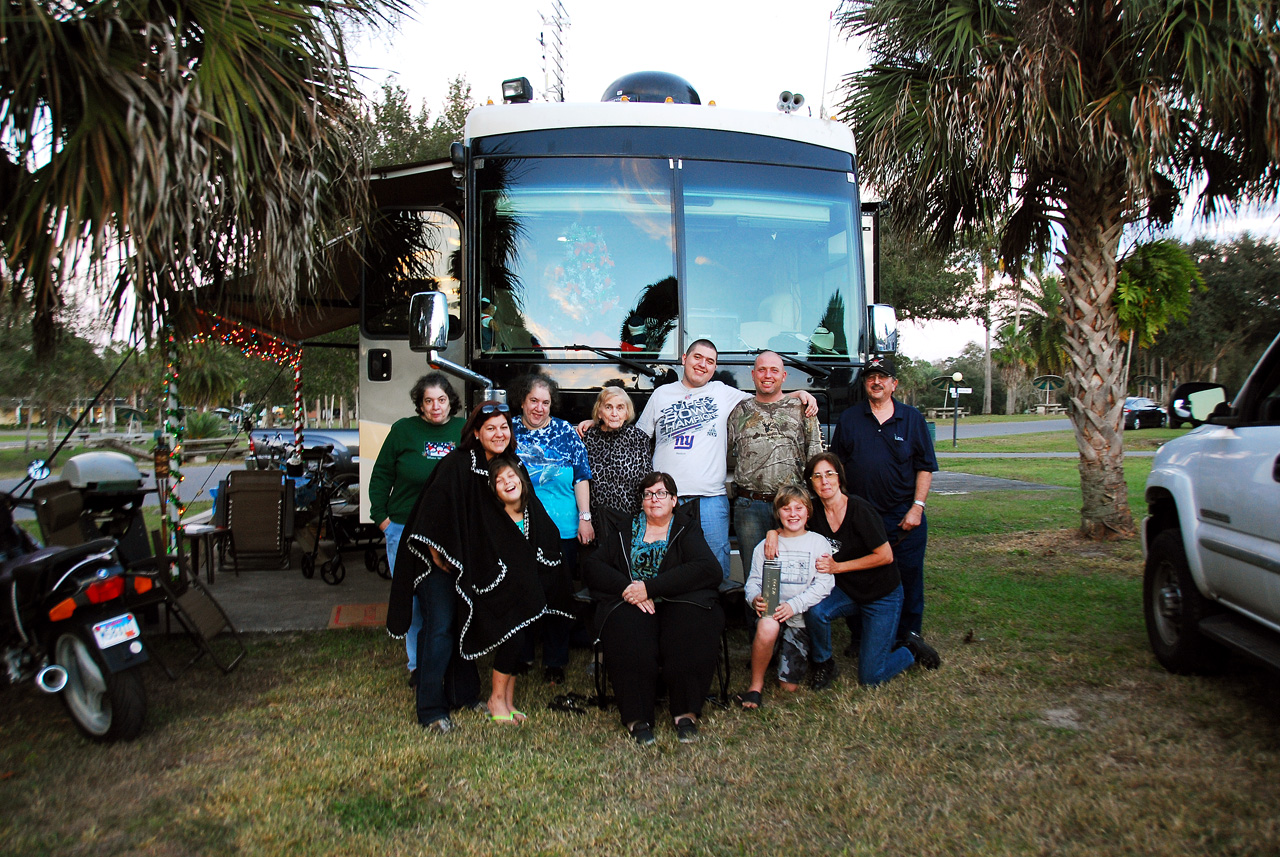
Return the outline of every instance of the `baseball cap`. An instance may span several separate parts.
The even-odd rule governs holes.
[[[877,355],[869,359],[864,368],[864,376],[874,373],[880,373],[892,378],[896,376],[893,360],[891,356]]]

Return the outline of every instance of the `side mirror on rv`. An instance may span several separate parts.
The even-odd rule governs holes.
[[[437,291],[415,293],[410,299],[409,326],[409,340],[411,350],[415,352],[426,352],[445,349],[448,345],[449,319],[447,298],[444,293]]]
[[[898,337],[896,313],[893,307],[885,304],[873,304],[868,307],[869,325],[873,344],[872,353],[893,353],[897,351]]]

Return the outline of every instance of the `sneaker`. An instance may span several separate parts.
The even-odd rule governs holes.
[[[545,667],[543,671],[543,676],[546,683],[552,685],[564,684],[566,679],[565,670],[561,667]]]
[[[447,734],[456,727],[448,716],[438,719],[424,725],[424,729],[429,732],[442,735]]]
[[[915,659],[916,663],[928,670],[937,670],[941,664],[940,654],[916,632],[909,632],[903,640],[903,644],[911,653]]]
[[[691,717],[683,717],[675,722],[675,727],[679,743],[695,743],[698,739],[698,728],[696,723]]]
[[[810,688],[815,691],[820,691],[828,688],[839,674],[839,670],[833,658],[813,666],[809,681]]]
[[[656,742],[656,738],[650,725],[645,722],[639,722],[630,729],[630,733],[637,744],[642,747],[653,746]]]

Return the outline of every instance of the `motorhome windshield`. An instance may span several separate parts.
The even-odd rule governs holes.
[[[847,357],[856,348],[856,315],[864,305],[855,186],[845,171],[683,159],[679,166],[667,158],[489,158],[476,170],[480,202],[479,245],[480,344],[483,352],[539,353],[578,344],[672,359],[692,339],[708,337],[724,352],[745,352],[765,348],[811,356]]]

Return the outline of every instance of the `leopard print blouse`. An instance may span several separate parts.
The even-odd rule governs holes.
[[[588,460],[593,476],[591,486],[591,501],[593,506],[599,506],[634,515],[640,512],[639,483],[652,469],[652,446],[650,438],[633,424],[616,431],[604,431],[596,424],[588,430],[583,441],[587,451]]]

